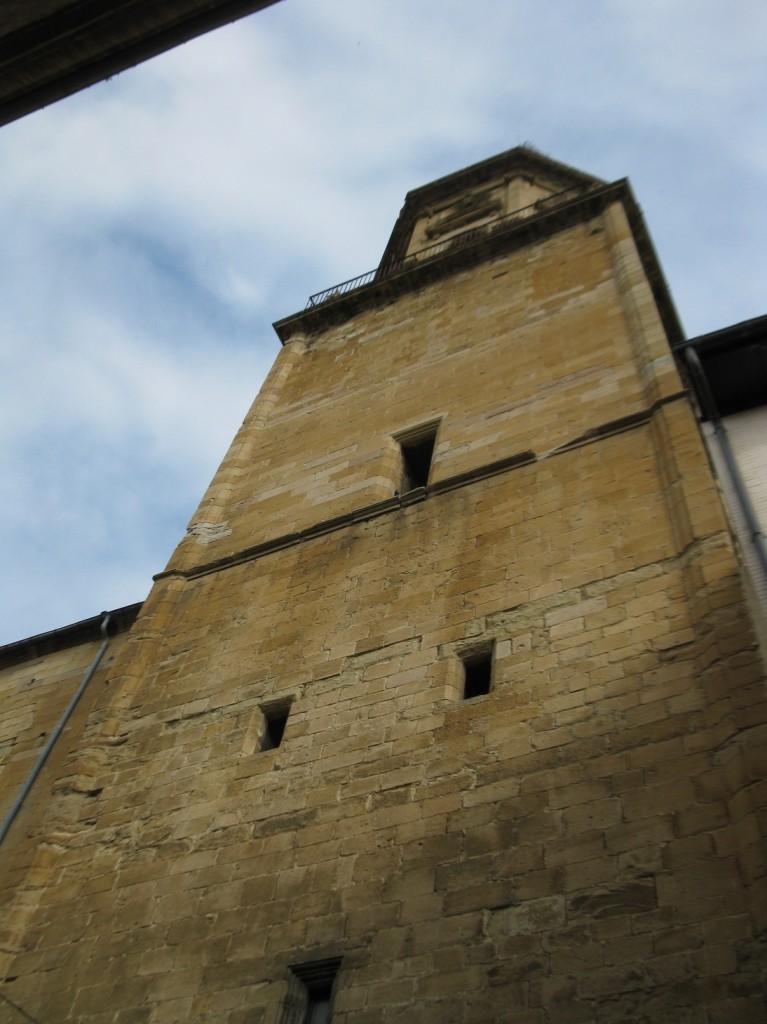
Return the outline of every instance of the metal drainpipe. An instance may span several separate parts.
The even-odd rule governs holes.
[[[8,813],[0,831],[0,845],[3,842],[24,801],[31,789],[49,754],[67,723],[90,681],[97,669],[109,643],[109,637],[107,632],[110,620],[110,613],[104,612],[100,630],[103,640],[101,645],[78,688],[69,703],[62,716],[39,755],[37,760],[12,807]]]
[[[685,348],[685,356],[691,371],[699,387],[699,393],[704,412],[710,419],[738,500],[740,504],[751,539],[756,549],[763,573],[767,579],[767,546],[764,533],[758,519],[733,451],[725,428],[721,419],[698,354],[692,346]]]

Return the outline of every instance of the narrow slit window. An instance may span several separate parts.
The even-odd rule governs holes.
[[[464,690],[463,697],[467,700],[490,693],[492,686],[493,649],[489,649],[480,653],[474,653],[462,658],[464,673]]]
[[[306,1024],[327,1024],[330,1020],[330,999],[331,991],[329,988],[314,991],[309,993],[308,1006],[308,1011],[306,1017]]]
[[[427,428],[423,428],[416,433],[411,433],[398,439],[402,457],[402,472],[401,491],[405,493],[416,488],[427,486],[434,452],[437,430],[437,425],[432,425]]]
[[[294,965],[290,969],[293,974],[302,984],[305,995],[305,1011],[300,1024],[329,1024],[331,1017],[333,989],[341,962],[340,957],[313,963]]]
[[[290,712],[290,703],[261,708],[264,718],[264,729],[260,749],[264,751],[275,749],[281,745]]]

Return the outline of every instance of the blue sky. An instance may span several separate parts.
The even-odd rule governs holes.
[[[142,599],[172,552],[278,349],[271,322],[302,308],[309,294],[376,266],[407,190],[523,142],[608,181],[629,176],[645,215],[684,325],[690,336],[766,313],[767,7],[761,0],[591,0],[473,0],[286,0],[0,130],[0,566],[3,644]]]

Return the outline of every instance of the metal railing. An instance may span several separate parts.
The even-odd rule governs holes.
[[[325,302],[343,295],[373,281],[378,273],[378,268],[336,285],[330,288],[310,296],[306,308],[312,308]]]
[[[454,251],[462,249],[508,225],[512,222],[520,220],[560,204],[571,194],[575,196],[582,194],[587,186],[578,185],[553,195],[542,198],[531,204],[494,219],[483,225],[471,228],[405,256],[393,259],[372,270],[310,296],[306,308],[312,308],[341,297],[376,280],[381,280],[397,273],[402,272],[431,259],[449,250]]]

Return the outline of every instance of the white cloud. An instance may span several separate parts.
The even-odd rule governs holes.
[[[764,201],[767,8],[740,0],[726,7],[717,0],[597,0],[588,6],[560,0],[535,5],[512,0],[287,0],[0,131],[0,214],[4,227],[0,253],[0,474],[9,501],[0,507],[0,553],[10,594],[0,643],[143,596],[151,573],[162,568],[277,349],[270,322],[301,307],[308,294],[375,266],[407,190],[523,141],[606,179],[631,176],[686,323],[694,334],[762,313],[766,226]]]

